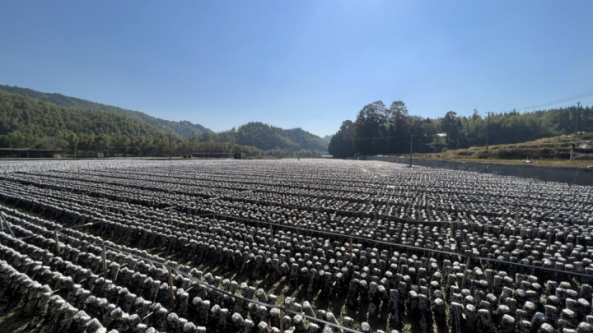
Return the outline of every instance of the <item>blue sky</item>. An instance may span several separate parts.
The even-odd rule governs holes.
[[[353,119],[364,105],[380,99],[389,104],[394,100],[403,100],[413,115],[437,117],[450,110],[469,116],[475,107],[482,113],[532,106],[593,90],[593,0],[464,1],[440,0],[280,0],[153,1],[145,0],[107,1],[39,1],[5,0],[0,3],[0,83],[59,93],[145,112],[158,117],[174,120],[189,120],[219,131],[251,121],[261,121],[286,128],[301,127],[318,135],[333,134],[344,119]],[[580,100],[583,104],[593,104],[591,96]],[[557,106],[574,104],[572,100]]]

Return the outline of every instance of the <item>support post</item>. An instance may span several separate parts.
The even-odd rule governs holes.
[[[169,285],[171,302],[171,309],[174,309],[175,305],[175,297],[173,287],[172,271],[170,266],[167,266],[168,270],[168,277],[169,277],[168,281]]]
[[[280,330],[280,333],[284,333],[284,323],[283,325],[284,310],[282,309],[280,309],[280,323],[279,321],[280,328],[279,326]]]
[[[413,135],[410,135],[410,163],[409,167],[411,168],[413,164]]]
[[[490,114],[493,112],[487,112],[487,119],[486,136],[486,151],[487,157],[489,160],[489,122]]]
[[[551,232],[548,232],[547,237],[547,246],[549,247],[552,243],[552,236]]]
[[[106,249],[104,241],[101,241],[102,253],[103,272],[103,277],[106,278],[107,278],[107,272],[106,255]]]
[[[57,231],[54,231],[55,248],[56,255],[59,255],[60,251],[59,242],[58,234]]]
[[[455,238],[454,234],[453,225],[453,221],[450,221],[450,236],[451,238]]]
[[[461,285],[461,289],[463,289],[465,286],[467,275],[467,271],[469,268],[470,261],[471,257],[468,257],[467,259],[465,268]]]
[[[349,239],[349,245],[350,257],[350,261],[353,261],[353,240],[351,236]]]

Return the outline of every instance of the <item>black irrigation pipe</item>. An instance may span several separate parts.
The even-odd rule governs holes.
[[[303,206],[296,206],[275,202],[267,202],[242,198],[227,197],[223,196],[215,197],[228,201],[236,201],[251,203],[263,203],[268,206],[272,205],[284,208],[303,210],[309,211],[313,210],[327,212],[332,212],[346,216],[371,217],[380,217],[387,220],[392,220],[398,222],[405,221],[411,223],[429,223],[444,222],[448,223],[452,221],[430,221],[401,218],[393,216],[375,213],[347,211],[319,207],[314,208]],[[203,198],[212,200],[212,197],[208,195],[178,190],[171,191],[157,186],[146,186],[131,184],[125,186],[148,191],[155,191],[202,197]],[[39,177],[54,178],[76,181],[86,183],[108,184],[111,186],[123,186],[115,182],[108,182],[92,179],[81,179],[76,177],[58,176],[51,174],[45,175],[23,172],[19,174],[31,175]],[[309,195],[308,197],[320,199],[337,199],[340,197],[330,197]],[[286,194],[281,191],[268,191],[254,190],[261,193]],[[170,184],[170,181],[158,180],[146,180],[155,183]],[[129,178],[112,176],[111,178],[116,178],[141,181],[142,179]],[[484,212],[480,215],[491,217],[493,216],[498,217],[497,212],[493,215]],[[361,203],[366,203],[370,200],[355,200],[352,202]],[[427,191],[430,193],[447,193],[442,191]],[[476,222],[467,222],[453,221],[456,223],[471,223],[480,224]],[[496,195],[495,197],[509,198],[506,195]],[[410,207],[402,204],[396,204],[397,207]],[[424,208],[420,205],[413,205],[414,208]],[[213,185],[208,188],[221,188]],[[222,188],[233,190],[235,188],[229,187]],[[542,205],[538,206],[532,205],[534,207],[545,207]],[[7,178],[17,181],[22,181],[17,179]],[[428,205],[425,205],[425,208],[428,212]],[[572,211],[580,211],[576,209],[569,209]],[[556,203],[562,201],[552,200]],[[382,205],[388,203],[378,202]],[[457,209],[452,212],[457,214]],[[179,185],[184,183],[175,183]],[[191,185],[195,187],[200,185]],[[100,177],[108,177],[106,176],[97,176]],[[241,193],[246,191],[239,191]]]
[[[215,215],[218,217],[222,217],[247,222],[259,224],[264,224],[297,230],[304,232],[315,233],[332,237],[350,238],[354,240],[365,242],[370,242],[390,247],[402,248],[408,250],[413,250],[421,252],[427,252],[460,257],[490,262],[495,263],[539,270],[552,273],[572,275],[584,278],[593,279],[593,275],[576,272],[567,271],[544,267],[524,264],[508,261],[463,253],[450,251],[425,248],[416,246],[390,242],[378,240],[366,237],[347,235],[328,231],[324,231],[299,227],[288,226],[275,223],[235,217],[224,215]]]
[[[158,261],[144,257],[136,255],[130,252],[105,244],[105,248],[106,248],[134,257],[143,258],[141,259],[155,264],[165,266],[164,264]],[[80,243],[93,243],[86,240],[83,240],[77,239],[71,235],[65,234],[59,231],[57,231],[58,234],[64,236]],[[96,244],[95,242],[95,245],[102,245],[100,244]],[[104,222],[99,222],[102,223]]]
[[[412,250],[424,253],[428,252],[446,255],[480,260],[495,263],[543,271],[558,274],[562,274],[576,276],[584,278],[593,279],[593,275],[586,274],[577,272],[573,272],[538,266],[524,264],[491,258],[450,251],[432,249],[397,243],[388,242],[365,237],[349,235],[326,231],[284,225],[271,222],[249,219],[226,215],[221,215],[214,212],[202,214],[203,215],[211,215],[227,219],[259,224],[274,226],[287,229],[291,229],[299,231],[319,234],[332,237],[350,238],[365,242],[369,242],[390,247],[401,248],[408,250]],[[97,222],[96,224],[103,223],[101,222]]]
[[[286,313],[286,312],[295,314],[307,319],[310,321],[313,321],[321,323],[325,325],[333,327],[341,331],[345,331],[355,333],[363,333],[360,331],[356,330],[339,325],[328,321],[307,315],[301,312],[296,311],[282,306],[278,306],[265,303],[255,300],[250,300],[240,296],[221,290],[199,280],[182,271],[177,268],[168,266],[173,270],[179,274],[206,287],[216,291],[224,295],[236,298],[237,299],[248,302],[263,306],[269,308],[276,308],[281,310]],[[284,320],[281,317],[280,320]]]
[[[362,332],[355,330],[320,319],[306,315],[306,314],[283,307],[257,301],[252,299],[248,299],[235,294],[230,293],[217,288],[195,278],[184,272],[179,269],[179,266],[175,267],[166,263],[141,256],[132,253],[109,245],[105,245],[105,248],[142,260],[168,268],[189,279],[194,282],[220,293],[243,301],[253,303],[270,308],[275,308],[304,317],[311,321],[319,322],[336,328],[342,330],[355,333],[362,333]],[[60,231],[64,230],[73,229],[77,227],[72,227],[70,228],[61,228],[57,230],[46,230],[49,232],[55,231],[59,235],[63,236],[69,239],[82,243],[91,243],[85,240],[79,240],[70,235],[65,234]],[[76,226],[79,227],[87,226],[104,223],[102,222]],[[22,241],[29,238],[33,237],[35,236],[26,236],[28,237],[16,238]],[[281,317],[280,320],[284,320]]]
[[[476,222],[446,221],[418,220],[403,218],[387,215],[381,215],[374,213],[347,211],[335,209],[321,208],[315,208],[303,206],[296,206],[273,202],[266,202],[258,200],[253,200],[242,198],[226,197],[214,197],[216,199],[220,199],[232,202],[236,201],[254,204],[262,204],[265,206],[275,206],[288,209],[293,209],[311,212],[312,211],[338,214],[349,217],[362,217],[371,215],[377,219],[381,218],[387,221],[420,224],[449,224],[451,223],[465,225],[473,225],[484,226],[483,224]],[[60,190],[68,192],[68,190],[58,185],[53,185],[40,183],[21,179],[7,178],[0,177],[0,179],[13,182],[45,188]],[[81,193],[94,193],[101,197],[105,197],[112,198],[117,196],[112,194],[80,189],[70,189],[70,192]],[[171,193],[203,197],[206,200],[212,200],[213,197],[203,194],[180,191],[167,191]],[[136,188],[142,190],[150,191],[167,192],[166,190],[156,187],[149,187],[134,185],[128,185],[128,187]],[[88,181],[78,180],[82,182],[101,183],[97,181],[91,180]],[[122,186],[115,183],[108,183],[112,186]],[[177,205],[177,209],[188,207]],[[56,178],[69,179],[69,178],[56,177]],[[115,189],[106,189],[108,190],[115,191]]]
[[[458,252],[431,249],[416,246],[377,240],[371,238],[358,236],[348,235],[332,232],[284,225],[271,222],[249,219],[226,215],[217,214],[213,212],[214,213],[205,213],[204,215],[212,215],[217,217],[245,222],[274,226],[287,229],[291,229],[307,233],[315,233],[332,237],[350,238],[365,242],[369,242],[390,247],[401,248],[407,250],[412,250],[424,253],[428,252],[446,255],[479,260],[506,265],[521,267],[526,269],[530,269],[543,271],[558,274],[562,274],[576,276],[589,279],[593,279],[593,275],[556,269],[518,263],[498,259],[472,255]],[[102,223],[101,221],[94,224]]]
[[[91,182],[103,184],[105,183],[98,180],[81,179],[76,177],[69,176],[55,176],[51,174],[45,175],[30,173],[26,173],[22,172],[22,174],[27,174],[37,176],[44,176],[50,178],[54,178],[65,179],[82,182]],[[117,178],[132,181],[144,181],[167,184],[172,183],[161,179],[145,180],[136,178],[109,176],[112,178]],[[380,200],[347,198],[349,201],[357,203],[367,203],[390,204]],[[305,196],[316,199],[322,199],[341,200],[340,196],[322,196],[303,194]],[[238,191],[234,187],[210,185],[190,184],[192,186],[198,187],[221,188]],[[160,187],[149,186],[129,185],[129,186],[147,190],[166,191]],[[239,192],[241,193],[249,191],[254,191],[266,194],[270,193],[275,194],[288,194],[283,191],[276,191],[252,190],[247,189]],[[271,203],[279,206],[287,208],[306,210],[310,210],[310,207],[294,206],[287,205],[280,203]],[[353,213],[371,215],[371,213],[359,212],[343,211],[335,209],[335,213],[339,213],[346,216]],[[420,191],[424,193],[450,193],[438,190],[431,191],[427,191],[416,187],[415,191]],[[412,207],[417,208],[423,208],[428,211],[428,205],[413,204]],[[197,196],[190,192],[175,190],[174,193]],[[379,215],[384,218],[397,220],[402,218],[395,217],[387,215]],[[231,200],[254,202],[251,200],[231,197]],[[496,194],[494,198],[509,198],[509,196],[501,194]],[[411,205],[398,204],[393,204],[398,207],[409,208]],[[107,182],[107,184],[118,186],[122,186],[115,182]],[[554,202],[566,202],[566,200],[563,201],[551,199],[545,199]],[[534,207],[545,207],[545,205],[531,205]],[[108,175],[96,175],[100,177],[108,178]],[[188,185],[181,182],[176,182],[173,184]],[[580,211],[577,209],[569,208],[570,211]],[[288,193],[292,196],[297,196],[298,194],[292,193]],[[208,199],[212,199],[205,195],[199,195]],[[515,199],[520,198],[520,196],[511,196]],[[421,220],[417,220],[407,219],[413,221],[424,222]],[[362,193],[369,195],[373,195],[376,193]],[[222,196],[222,199],[229,200],[229,198]],[[325,211],[332,211],[332,209],[322,209]],[[481,214],[491,217],[489,214],[483,213]],[[458,213],[455,209],[453,213]],[[375,217],[379,214],[374,213]],[[488,203],[488,200],[483,201]],[[586,203],[586,200],[581,203]],[[93,177],[95,174],[91,174]]]
[[[94,223],[90,223],[79,225],[74,226],[70,227],[63,227],[58,229],[52,230],[48,230],[48,232],[56,232],[61,235],[61,231],[64,230],[73,229],[84,228],[99,224],[101,224],[104,222],[96,222]],[[35,236],[28,236],[19,238],[21,240],[26,240],[26,239],[34,237]]]
[[[157,264],[163,267],[169,268],[179,274],[199,284],[217,292],[249,303],[253,303],[270,308],[277,308],[286,312],[292,313],[296,315],[299,315],[309,320],[321,323],[345,331],[355,333],[362,333],[362,332],[339,325],[331,322],[313,317],[297,311],[280,306],[270,304],[247,298],[222,290],[202,281],[201,281],[179,269],[179,266],[176,267],[167,263],[136,255],[132,253],[109,245],[105,245],[105,248],[142,260]],[[87,241],[79,240],[69,235],[67,235],[57,231],[59,235],[65,236],[81,243],[88,243]],[[280,320],[284,320],[281,317]]]
[[[320,208],[315,208],[303,206],[297,206],[271,202],[266,202],[258,200],[251,200],[243,198],[229,198],[220,196],[215,198],[233,202],[234,200],[254,204],[263,204],[266,206],[277,206],[283,208],[307,211],[313,211],[340,214],[346,216],[355,216],[359,217],[363,215],[371,215],[371,213],[361,212],[345,211],[336,209]],[[86,193],[94,193],[102,197],[116,197],[112,194],[108,194],[80,189],[68,190],[58,185],[53,185],[40,183],[26,180],[10,178],[0,178],[4,180],[39,187],[60,190],[65,192]],[[471,224],[482,225],[476,222],[446,221],[433,221],[408,219],[385,215],[373,214],[378,218],[383,218],[388,221],[423,224],[423,223],[432,224],[446,223],[467,224]],[[208,201],[214,198],[207,195],[180,191],[172,191],[171,193],[181,194],[201,197]],[[166,192],[166,190],[155,187],[149,187],[134,185],[128,185],[130,187],[148,191],[152,190],[160,192]],[[186,206],[177,205],[177,209],[182,208],[186,209]],[[93,183],[101,183],[97,181],[87,181]],[[109,184],[115,186],[121,186],[115,183]],[[113,188],[111,191],[115,191]]]
[[[480,260],[497,263],[505,265],[512,265],[524,268],[535,269],[551,273],[571,275],[591,279],[593,276],[581,273],[565,271],[549,268],[510,262],[497,259],[488,258],[449,251],[429,249],[415,246],[386,242],[358,236],[351,236],[330,232],[294,227],[287,227],[308,232],[312,232],[337,237],[350,238],[363,241],[368,241],[387,246],[398,247],[424,252],[425,251],[441,254]],[[340,329],[350,332],[359,333],[362,332],[351,329],[323,320],[283,307],[248,299],[219,289],[195,278],[180,270],[179,266],[175,267],[168,264],[131,253],[105,244],[105,248],[115,251],[143,260],[166,267],[191,280],[201,285],[233,298],[239,299],[243,301],[250,302],[269,308],[277,308],[290,313],[304,317],[311,321],[315,321]],[[248,222],[277,225],[273,223],[241,218],[239,219]],[[57,233],[80,242],[86,242],[60,232],[56,230]],[[73,229],[71,228],[63,228],[58,230]],[[86,226],[89,224],[78,226],[79,227]],[[101,222],[91,224],[101,224]]]
[[[113,172],[109,172],[101,170],[89,170],[88,174],[92,176],[142,181],[149,181],[168,184],[172,183],[164,180],[156,179],[145,179],[133,177],[114,176]],[[434,190],[428,190],[422,186],[406,185],[394,185],[398,188],[410,189],[424,193],[438,193],[436,194],[450,193],[450,191],[444,191],[438,187],[434,187]],[[196,179],[207,182],[213,182],[212,178],[192,178],[182,177],[166,174],[168,178],[179,179],[192,180]],[[262,183],[254,182],[248,182],[234,181],[226,178],[223,183],[234,183],[243,184],[262,185]],[[369,192],[341,189],[340,191],[345,192],[371,195],[375,195],[377,191]],[[505,192],[501,194],[491,194],[496,198],[523,198],[518,195],[509,196]],[[283,184],[280,186],[285,187],[301,189],[310,189],[310,187],[300,186],[292,186]],[[254,191],[265,193],[286,193],[281,191],[270,191],[256,190]],[[339,196],[333,197],[306,195],[315,198],[339,198]],[[545,200],[556,202],[566,202],[566,200],[560,200],[548,198]],[[128,172],[123,172],[124,175],[138,175],[132,171]],[[464,190],[472,189],[470,186],[455,188]],[[19,172],[23,174],[40,175],[39,173]],[[161,178],[166,177],[164,173],[156,174],[156,176]],[[68,174],[67,171],[56,170],[55,172]],[[145,174],[154,176],[154,173],[141,171]],[[205,185],[199,184],[188,184],[194,186],[202,187]],[[219,186],[213,185],[209,185],[205,187],[221,188]],[[324,191],[333,191],[323,188],[313,188]],[[176,184],[188,185],[183,182],[172,182]],[[62,177],[55,178],[76,179],[80,178]],[[273,187],[273,184],[263,183],[263,185]],[[355,183],[366,184],[366,181],[358,181]],[[235,189],[235,188],[226,186],[222,188]],[[359,200],[359,202],[368,202],[368,200]],[[214,173],[218,175],[226,175],[222,173]],[[317,184],[318,182],[312,182],[310,183]],[[586,200],[581,203],[588,203]],[[53,174],[48,174],[50,178]],[[349,185],[353,182],[347,182]],[[266,177],[258,177],[261,178],[268,178]],[[242,173],[238,175],[244,175]]]
[[[249,219],[226,215],[217,214],[213,212],[213,216],[246,222],[273,226],[305,232],[315,233],[332,237],[350,238],[365,242],[369,242],[391,247],[400,248],[422,252],[428,252],[452,256],[456,256],[464,258],[475,259],[495,263],[543,271],[558,274],[562,274],[576,276],[584,278],[593,279],[593,275],[576,272],[567,271],[544,267],[524,264],[480,256],[476,256],[458,252],[431,249],[397,243],[393,243],[374,239],[366,237],[348,235],[332,232],[284,225],[271,222]],[[445,221],[439,221],[438,222],[446,223]]]
[[[482,223],[478,222],[446,221],[418,220],[398,217],[387,215],[380,215],[376,213],[361,212],[345,211],[336,209],[320,208],[314,208],[310,207],[289,205],[281,203],[265,202],[258,200],[253,200],[242,198],[227,197],[224,196],[220,197],[215,197],[215,199],[220,199],[232,202],[236,200],[240,202],[245,202],[253,204],[263,204],[266,206],[276,206],[289,209],[293,209],[307,211],[313,211],[338,214],[345,216],[372,217],[376,220],[380,218],[390,221],[407,223],[435,225],[436,224],[449,224],[453,223],[457,225],[467,226],[468,225],[477,225],[480,229],[486,226]],[[63,190],[63,187],[58,186],[17,179],[9,178],[5,180],[33,185],[33,186],[53,188]],[[212,197],[204,194],[198,194],[181,191],[173,191],[172,193],[195,196],[199,196],[207,200],[212,200]],[[154,187],[148,187],[136,185],[130,185],[130,187],[148,191],[152,190],[161,192],[165,192],[165,189]],[[113,194],[97,192],[93,192],[88,190],[77,189],[76,192],[93,193],[99,194],[102,197],[115,197]],[[54,177],[61,179],[68,179],[82,182],[101,183],[94,180],[80,180],[75,178],[61,177]],[[108,183],[112,186],[121,186],[116,183]],[[187,209],[187,207],[178,205],[177,207]],[[50,178],[55,178],[52,176],[44,176]],[[486,217],[491,215],[483,213]],[[203,205],[209,205],[205,201]],[[40,175],[32,174],[31,175],[39,176]],[[154,205],[149,202],[149,205]],[[112,189],[111,191],[116,191]]]

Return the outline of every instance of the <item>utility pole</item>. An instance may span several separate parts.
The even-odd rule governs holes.
[[[486,151],[488,158],[489,156],[489,122],[490,114],[493,112],[487,112],[487,121],[486,138]]]
[[[578,134],[578,122],[579,116],[580,102],[577,102],[576,114],[575,121],[575,135]]]
[[[413,136],[411,133],[410,138],[410,163],[409,167],[411,168],[412,167],[413,157]]]
[[[168,142],[168,158],[170,162],[171,159],[171,131],[169,131]]]

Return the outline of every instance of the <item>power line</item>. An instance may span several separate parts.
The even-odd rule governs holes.
[[[576,114],[575,119],[575,134],[578,134],[578,120],[579,116],[580,102],[577,102]]]
[[[575,95],[550,102],[533,106],[516,109],[513,110],[517,111],[521,111],[547,106],[579,99],[591,96],[593,96],[593,91],[586,92]],[[408,138],[410,135],[400,135],[402,136],[388,137],[378,137],[380,136],[352,139],[352,141],[359,141],[368,140],[383,139],[388,140],[386,139]],[[492,112],[487,112],[489,118],[491,113],[494,115],[514,111],[512,110],[506,110],[508,111]],[[425,134],[424,137],[434,137],[439,136],[436,134]],[[580,101],[577,105],[577,113],[581,104]],[[488,143],[486,143],[486,150],[488,150]],[[578,118],[577,120],[577,129],[578,127]]]
[[[522,111],[530,109],[538,108],[551,105],[572,101],[583,98],[591,96],[593,96],[593,91],[588,91],[590,92],[586,92],[557,100],[549,102],[542,104],[516,109],[514,110],[521,111]],[[508,112],[510,111],[508,111],[503,111],[499,113]]]
[[[362,138],[352,139],[352,141],[371,140],[378,139],[385,139],[383,140],[402,138],[408,138],[410,137],[409,133],[408,135],[395,136],[379,137],[380,136],[374,137],[370,137]],[[414,136],[421,137],[426,137],[428,138],[438,136],[438,134],[426,134],[422,136],[420,135],[416,135]]]

